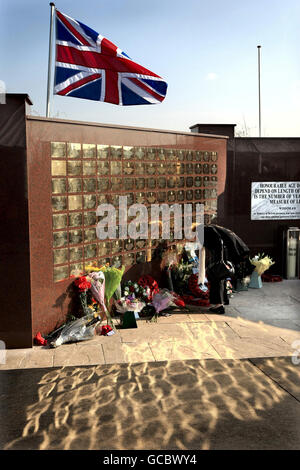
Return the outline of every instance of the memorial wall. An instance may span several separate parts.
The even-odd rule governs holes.
[[[23,115],[23,132],[26,142],[23,158],[24,162],[16,192],[21,194],[28,212],[27,229],[28,237],[23,252],[28,250],[29,266],[22,265],[22,259],[16,248],[24,234],[18,232],[17,219],[14,226],[14,242],[10,248],[10,260],[14,267],[11,271],[11,280],[7,287],[10,300],[4,301],[5,307],[11,316],[3,320],[0,331],[9,347],[29,347],[36,332],[47,333],[64,320],[71,307],[69,287],[73,279],[89,265],[99,266],[105,263],[116,266],[125,265],[127,269],[137,263],[146,262],[159,240],[120,238],[117,231],[115,238],[100,241],[95,230],[100,218],[96,215],[97,207],[104,203],[112,204],[117,210],[119,196],[127,196],[128,207],[134,203],[144,204],[150,212],[151,204],[178,204],[191,203],[194,209],[197,203],[204,203],[206,223],[211,221],[223,207],[219,203],[219,196],[225,190],[227,137],[210,135],[197,135],[187,132],[167,131],[45,118]],[[20,308],[21,298],[13,287],[21,280],[15,273],[22,273],[30,285],[23,300],[24,309]],[[7,201],[7,214],[17,206],[12,192]],[[174,223],[171,218],[171,237],[168,244],[176,244],[185,242],[174,239],[173,227]],[[25,331],[17,338],[12,332],[23,322]],[[14,161],[9,159],[7,164],[13,172]],[[27,95],[17,95],[21,102]],[[7,147],[0,151],[7,154]],[[21,180],[26,183],[22,190]],[[13,115],[13,109],[8,114]]]

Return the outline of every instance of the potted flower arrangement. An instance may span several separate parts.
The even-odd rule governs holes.
[[[272,266],[272,265],[276,263],[268,256],[263,253],[262,254],[258,254],[251,259],[250,258],[251,265],[252,263],[255,267],[254,271],[252,273],[250,281],[249,288],[261,288],[262,284],[261,275]]]

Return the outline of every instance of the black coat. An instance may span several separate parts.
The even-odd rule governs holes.
[[[238,264],[249,255],[249,249],[245,243],[235,233],[228,229],[214,224],[204,225],[204,247],[208,249],[212,253],[214,260],[220,260],[222,251],[222,244],[221,240],[223,241],[224,251],[224,260],[230,261],[234,264]]]

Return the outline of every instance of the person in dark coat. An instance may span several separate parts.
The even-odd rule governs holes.
[[[247,246],[235,233],[228,229],[214,224],[210,224],[203,227],[204,235],[203,245],[205,249],[207,264],[212,264],[221,261],[223,252],[223,258],[225,263],[231,262],[233,265],[238,264],[244,259],[249,256],[249,249]],[[226,287],[226,279],[218,281],[214,280],[210,280],[210,303],[215,306],[208,309],[213,313],[224,314],[225,310],[224,305],[230,304],[229,303]],[[201,230],[200,226],[197,230]],[[199,238],[201,240],[200,235]]]

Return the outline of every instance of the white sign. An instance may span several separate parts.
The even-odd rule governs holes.
[[[300,219],[300,182],[253,182],[251,189],[251,220],[267,220],[296,219]]]

